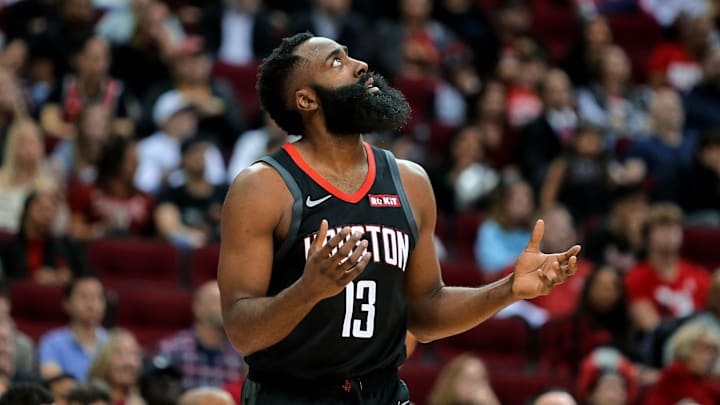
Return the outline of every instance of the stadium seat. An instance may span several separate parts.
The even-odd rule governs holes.
[[[441,369],[441,365],[437,364],[406,364],[400,368],[399,373],[402,380],[407,384],[412,402],[418,405],[427,405],[428,396]]]
[[[217,272],[220,248],[219,244],[213,244],[196,249],[191,253],[190,262],[190,276],[193,287],[197,287],[207,281],[215,280],[217,276]]]
[[[687,227],[684,231],[684,238],[682,252],[682,256],[687,259],[703,266],[709,270],[713,270],[720,267],[720,234],[720,228],[704,227]]]
[[[154,351],[159,341],[182,329],[189,328],[193,324],[192,303],[192,294],[186,290],[178,289],[125,287],[117,291],[117,299],[116,322],[118,326],[128,329],[135,334],[141,346],[150,352]]]
[[[173,245],[162,241],[141,239],[101,239],[90,243],[87,249],[89,261],[107,289],[111,290],[124,285],[137,285],[137,283],[151,283],[156,286],[175,287],[180,286],[180,268],[179,253]]]
[[[260,109],[260,102],[256,87],[256,82],[259,71],[259,65],[255,63],[251,63],[246,65],[234,65],[218,62],[213,67],[212,77],[224,79],[233,88],[235,96],[241,101],[246,116],[251,123],[259,115]]]
[[[478,229],[485,218],[484,214],[473,212],[459,214],[456,221],[455,238],[457,253],[460,257],[469,260],[474,260],[474,246],[477,236]]]
[[[653,18],[642,12],[628,14],[616,14],[608,16],[608,22],[611,28],[615,42],[624,49],[630,59],[633,70],[633,75],[636,80],[645,80],[645,66],[654,46],[662,40],[662,29]]]
[[[529,343],[530,331],[526,322],[517,316],[508,318],[502,319],[491,318],[478,326],[460,334],[438,341],[434,343],[435,352],[440,362],[445,362],[464,352],[470,352],[482,358],[487,363],[489,370],[512,368],[516,369],[524,367],[529,361]]]
[[[11,287],[11,293],[12,317],[18,329],[26,334],[36,342],[47,331],[64,325],[68,322],[68,318],[63,309],[63,291],[61,287],[36,284],[31,281],[17,281]]]
[[[573,8],[563,5],[556,5],[548,2],[540,4],[536,1],[533,5],[533,20],[532,33],[541,40],[549,52],[549,61],[555,63],[561,61],[568,51],[569,47],[573,45],[571,38],[576,38],[580,35],[579,28],[580,25]]]
[[[474,287],[484,284],[484,279],[481,270],[471,261],[462,260],[460,261],[445,261],[441,263],[441,269],[443,280],[446,285],[457,286],[465,286]]]

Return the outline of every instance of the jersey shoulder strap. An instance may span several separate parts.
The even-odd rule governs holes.
[[[262,157],[256,162],[262,162],[274,168],[282,178],[291,194],[293,198],[291,221],[287,236],[281,243],[276,251],[275,256],[281,259],[289,251],[298,232],[301,222],[303,209],[302,192],[294,177],[283,164],[278,161],[279,154],[285,152],[281,149],[275,153]]]
[[[416,242],[419,236],[419,233],[412,209],[404,189],[402,183],[396,158],[394,156],[389,150],[375,149],[376,156],[380,155],[379,151],[383,151],[386,158],[388,168],[390,172],[393,183],[401,202],[401,205],[411,232]]]

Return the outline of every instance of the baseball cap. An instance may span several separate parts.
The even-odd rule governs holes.
[[[162,94],[157,100],[153,108],[153,121],[157,126],[161,126],[170,118],[175,114],[183,110],[191,109],[192,105],[188,102],[180,92],[176,90],[171,90]]]

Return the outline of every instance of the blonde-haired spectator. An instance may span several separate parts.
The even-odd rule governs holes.
[[[672,353],[671,362],[665,367],[658,382],[649,393],[644,404],[651,405],[675,404],[679,401],[689,399],[700,405],[710,405],[720,403],[720,384],[711,380],[711,375],[720,351],[720,340],[711,327],[701,323],[690,323],[680,328],[672,338],[669,343]]]
[[[471,354],[462,354],[446,365],[440,373],[430,394],[428,401],[430,405],[451,405],[456,404],[479,405],[499,405],[500,403],[490,385],[487,368],[481,359]]]
[[[178,405],[236,405],[231,395],[222,389],[211,387],[202,387],[190,390],[183,394],[178,401]]]
[[[40,128],[35,122],[29,119],[19,119],[14,122],[10,128],[6,141],[2,166],[0,166],[0,229],[10,232],[18,231],[20,217],[24,202],[29,193],[35,190],[51,190],[56,188],[56,183],[49,173],[44,157],[44,147]]]
[[[132,333],[123,329],[114,329],[109,335],[106,343],[102,346],[90,367],[88,379],[105,383],[110,391],[113,404],[130,405],[146,405],[139,393],[138,384],[142,366],[141,351],[136,339]]]

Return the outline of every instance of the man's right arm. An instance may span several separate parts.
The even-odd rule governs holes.
[[[370,254],[362,254],[368,244],[365,240],[355,247],[361,235],[353,235],[343,246],[332,252],[339,242],[350,235],[349,228],[344,229],[323,246],[320,241],[326,240],[327,222],[323,221],[317,238],[310,250],[303,276],[290,286],[273,296],[267,296],[273,262],[273,240],[277,230],[288,227],[293,199],[281,178],[273,169],[261,164],[256,164],[242,172],[232,184],[224,203],[221,221],[221,247],[218,274],[225,328],[230,341],[240,353],[246,356],[277,343],[287,336],[318,302],[342,291],[347,283],[356,277],[368,263]],[[338,266],[338,260],[349,255],[351,259]]]

